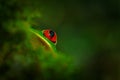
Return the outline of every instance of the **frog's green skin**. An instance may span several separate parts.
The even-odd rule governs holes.
[[[34,29],[31,28],[31,32],[33,33],[41,40],[45,43],[45,46],[49,47],[49,48],[51,51],[56,53],[57,52],[56,47],[57,46],[43,35],[42,31]]]

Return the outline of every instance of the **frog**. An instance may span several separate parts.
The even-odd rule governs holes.
[[[55,56],[57,52],[56,46],[57,42],[57,36],[56,32],[51,29],[38,30],[33,28],[30,29],[30,30],[32,34],[31,42],[34,49],[39,48],[37,47],[43,46],[46,51],[49,51]]]

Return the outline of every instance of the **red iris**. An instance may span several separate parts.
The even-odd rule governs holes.
[[[47,38],[54,43],[58,42],[57,41],[57,36],[55,32],[49,29],[45,30],[43,30],[43,35]]]

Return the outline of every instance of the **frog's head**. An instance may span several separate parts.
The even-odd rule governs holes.
[[[56,49],[57,37],[56,33],[50,29],[42,30],[31,29],[32,33],[33,33],[31,39],[31,41],[33,48],[37,49],[41,46],[45,47],[46,50],[51,50],[52,52],[56,52]]]

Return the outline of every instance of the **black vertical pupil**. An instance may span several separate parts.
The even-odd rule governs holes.
[[[50,31],[50,36],[53,37],[54,36],[54,32],[52,31]]]

